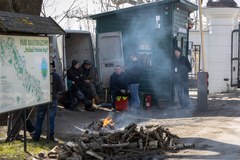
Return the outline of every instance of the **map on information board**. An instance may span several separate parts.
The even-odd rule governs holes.
[[[45,103],[50,102],[50,80],[49,57],[49,37],[17,36],[0,35],[0,113],[6,112],[31,106]]]

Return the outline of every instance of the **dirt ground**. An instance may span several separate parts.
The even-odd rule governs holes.
[[[231,160],[240,159],[240,135],[239,137],[240,129],[240,91],[234,91],[234,92],[209,95],[209,106],[207,111],[201,111],[197,110],[195,100],[192,100],[194,105],[189,109],[182,109],[178,106],[174,106],[166,108],[160,108],[152,107],[151,110],[144,110],[137,116],[130,113],[132,112],[112,112],[107,109],[98,109],[94,112],[80,111],[71,111],[63,109],[60,109],[57,115],[56,122],[56,137],[63,140],[67,140],[81,133],[81,130],[91,122],[97,120],[104,118],[108,116],[112,117],[116,125],[115,127],[118,128],[124,127],[130,123],[134,122],[139,125],[154,124],[162,125],[168,128],[172,133],[177,134],[180,138],[180,142],[187,143],[194,143],[195,147],[192,149],[185,149],[175,153],[168,153],[165,159],[169,160],[186,159],[220,159]]]
[[[99,109],[94,112],[85,112],[87,111],[74,112],[66,110],[61,110],[57,117],[56,136],[62,139],[66,139],[80,133],[83,128],[92,121],[101,119],[109,116],[113,118],[117,128],[124,127],[130,123],[135,122],[139,125],[156,124],[162,125],[170,129],[172,133],[176,134],[181,138],[179,142],[188,143],[195,143],[195,148],[182,150],[176,153],[167,153],[166,159],[170,160],[185,159],[223,159],[227,160],[240,159],[240,135],[239,137],[240,129],[240,91],[234,91],[234,92],[209,95],[209,106],[207,111],[201,111],[197,110],[195,100],[192,100],[194,105],[189,109],[182,109],[178,106],[175,106],[162,109],[154,107],[150,111],[143,110],[140,115],[136,116],[128,112],[111,112],[108,110],[103,110]]]

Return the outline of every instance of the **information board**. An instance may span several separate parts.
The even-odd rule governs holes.
[[[0,35],[0,113],[6,112],[44,103],[50,102],[50,97],[51,93],[50,86],[49,51],[49,37],[18,36]]]

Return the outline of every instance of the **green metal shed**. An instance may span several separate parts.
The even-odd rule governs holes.
[[[189,14],[198,9],[197,6],[185,0],[162,0],[131,7],[112,11],[90,16],[96,21],[97,45],[97,64],[100,70],[100,77],[103,83],[104,88],[108,87],[110,74],[114,71],[114,66],[119,65],[127,66],[129,62],[129,56],[134,52],[140,54],[144,61],[145,69],[141,79],[140,88],[140,92],[152,94],[155,101],[166,100],[171,103],[173,100],[173,90],[171,68],[172,57],[174,48],[178,46],[182,49],[183,55],[188,56],[188,35],[189,31],[188,26]]]

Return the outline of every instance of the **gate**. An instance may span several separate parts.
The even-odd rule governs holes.
[[[240,57],[239,59],[240,55],[240,31],[238,28],[237,30],[233,30],[231,36],[231,87],[236,87],[240,88]]]
[[[197,90],[197,77],[198,79],[197,75],[200,70],[200,62],[201,46],[199,45],[193,45],[192,51],[191,52],[190,61],[192,68],[191,74],[190,72],[189,75],[189,89],[192,90]]]

